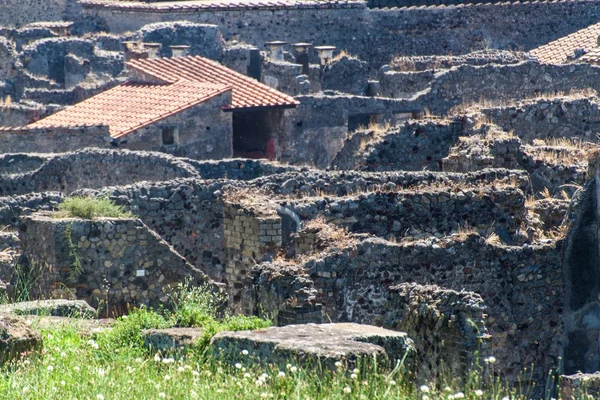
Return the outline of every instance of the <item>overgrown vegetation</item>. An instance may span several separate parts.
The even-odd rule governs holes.
[[[92,219],[101,217],[116,218],[129,218],[134,217],[132,213],[126,210],[121,206],[117,205],[107,197],[77,196],[67,197],[58,207],[58,211],[53,214],[56,218],[75,218]]]
[[[381,369],[374,360],[366,361],[351,369],[339,362],[334,370],[306,366],[293,360],[285,366],[256,361],[246,351],[242,351],[233,365],[220,361],[207,347],[210,339],[217,331],[265,328],[271,322],[252,317],[232,317],[223,314],[221,295],[204,287],[193,287],[187,282],[178,286],[172,293],[173,311],[140,309],[118,319],[110,330],[85,336],[78,332],[76,321],[70,326],[42,330],[44,351],[23,355],[22,359],[0,368],[0,399],[87,399],[94,400],[127,399],[367,399],[469,399],[518,400],[531,398],[534,388],[511,388],[494,377],[493,356],[474,366],[466,380],[458,382],[452,376],[436,384],[416,384],[409,380],[401,362],[392,369]],[[206,335],[185,354],[157,353],[144,347],[141,330],[152,328],[165,328],[182,324],[200,327]],[[543,398],[550,398],[555,382],[550,379]]]

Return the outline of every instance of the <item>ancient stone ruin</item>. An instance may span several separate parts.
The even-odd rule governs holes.
[[[355,0],[257,1],[5,0],[0,7],[0,231],[0,279],[9,297],[24,274],[35,277],[32,298],[81,300],[109,314],[121,315],[134,306],[167,307],[169,290],[184,281],[226,294],[228,310],[238,314],[269,316],[278,327],[259,332],[223,333],[214,338],[215,347],[238,352],[251,342],[255,353],[283,361],[291,353],[335,361],[345,355],[377,354],[392,361],[408,351],[416,379],[437,379],[441,369],[459,377],[480,360],[494,358],[496,372],[517,385],[545,382],[547,375],[566,374],[563,399],[569,396],[600,369],[600,252],[599,248],[600,186],[600,5],[593,1],[497,1]],[[106,197],[132,214],[126,218],[56,218],[55,210],[67,197]],[[148,333],[148,341],[190,340],[197,332]],[[535,368],[525,381],[521,371],[533,364]]]

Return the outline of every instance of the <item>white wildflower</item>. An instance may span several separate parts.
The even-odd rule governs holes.
[[[354,380],[355,379],[357,379],[357,375],[353,373],[353,374],[350,375],[350,378]]]
[[[292,373],[296,373],[298,369],[297,368],[296,366],[292,366],[290,369],[290,370]]]
[[[242,354],[245,356],[249,354],[248,350],[244,349],[243,351],[242,349]]]
[[[101,394],[97,394],[96,397],[97,400],[103,400],[106,398]]]
[[[454,398],[457,399],[461,399],[465,398],[465,396],[463,392],[458,392],[454,394]]]
[[[347,394],[351,393],[351,388],[347,386],[343,388],[343,392]]]
[[[278,376],[280,378],[284,378],[285,376],[285,372],[281,371],[279,371]]]
[[[242,367],[241,363],[236,363],[235,366],[236,369],[241,369]]]
[[[429,393],[430,391],[429,387],[427,385],[423,385],[420,387],[420,391],[424,393]]]
[[[52,365],[49,365],[47,368],[48,371],[51,372],[55,369],[54,368]]]
[[[474,391],[474,394],[479,397],[482,397],[484,393],[482,390],[478,389]]]

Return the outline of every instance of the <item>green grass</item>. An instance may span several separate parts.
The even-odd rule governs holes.
[[[128,315],[116,320],[113,329],[87,337],[81,335],[76,328],[77,320],[71,326],[42,330],[44,349],[40,352],[26,356],[0,368],[0,399],[54,400],[73,399],[85,400],[142,399],[295,399],[299,400],[316,399],[413,399],[417,400],[440,399],[466,399],[519,400],[531,397],[511,390],[489,374],[490,365],[486,363],[486,368],[476,367],[464,384],[439,385],[439,389],[408,382],[401,364],[390,370],[381,369],[375,362],[366,361],[351,371],[339,362],[334,370],[305,366],[293,360],[283,367],[257,362],[242,351],[232,364],[221,362],[207,345],[213,334],[222,330],[256,329],[269,326],[271,322],[252,317],[222,315],[222,299],[219,294],[183,283],[174,291],[172,311],[154,311],[143,308],[134,310]],[[200,327],[206,335],[190,349],[183,358],[181,354],[159,354],[144,347],[141,329],[164,328],[182,324]]]
[[[58,205],[58,210],[52,215],[57,218],[76,218],[91,219],[100,217],[119,218],[130,218],[134,215],[122,207],[115,204],[107,197],[89,197],[73,196],[65,199]]]

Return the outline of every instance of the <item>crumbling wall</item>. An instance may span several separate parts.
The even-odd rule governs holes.
[[[512,186],[496,186],[492,188],[487,186],[463,187],[443,187],[436,189],[421,188],[415,191],[381,192],[360,195],[355,197],[290,202],[295,212],[302,218],[316,217],[317,213],[322,214],[330,222],[346,227],[349,231],[357,233],[368,233],[385,238],[402,237],[412,230],[420,230],[436,236],[445,235],[463,229],[473,229],[489,233],[494,232],[510,244],[514,240],[513,236],[526,219],[525,197],[522,191]]]
[[[73,2],[69,0],[3,0],[0,6],[0,25],[9,26],[21,26],[28,23],[40,21],[58,21],[62,20],[63,14],[66,11],[68,3]]]
[[[414,109],[414,105],[409,104],[403,100],[386,99],[371,97],[338,94],[334,92],[325,92],[325,94],[307,95],[295,97],[301,104],[294,109],[286,110],[284,136],[281,141],[281,160],[296,164],[308,163],[320,167],[327,167],[342,147],[348,131],[348,119],[354,116],[365,116],[367,126],[371,120],[383,123],[394,119],[396,114],[410,112]]]
[[[532,99],[521,101],[516,104],[494,107],[484,107],[479,110],[480,115],[475,115],[474,119],[483,119],[499,126],[506,131],[513,131],[523,142],[532,143],[534,139],[569,138],[597,142],[596,132],[600,131],[600,111],[597,97],[588,95],[581,95],[575,94],[571,96]]]
[[[143,304],[156,307],[169,305],[169,288],[188,279],[195,285],[212,284],[208,278],[184,259],[169,245],[140,221],[136,219],[114,219],[104,218],[93,220],[71,219],[55,219],[50,216],[36,215],[24,217],[19,233],[29,272],[38,275],[34,296],[39,297],[53,296],[63,285],[70,289],[78,299],[83,299],[96,307],[102,300],[108,308],[130,304],[138,307]]]
[[[282,244],[282,228],[281,219],[273,209],[256,205],[227,201],[224,208],[224,229],[227,263],[224,271],[220,275],[218,280],[224,282],[227,286],[230,299],[230,304],[235,311],[252,312],[254,308],[254,296],[251,288],[248,284],[251,268],[258,262],[262,261],[265,256],[273,255],[278,252]]]
[[[545,376],[546,371],[558,365],[560,341],[556,339],[562,335],[564,287],[561,252],[562,242],[547,240],[547,244],[516,247],[490,244],[476,234],[439,239],[433,238],[396,244],[379,239],[367,239],[344,249],[334,249],[325,253],[320,253],[301,264],[312,280],[318,292],[317,301],[323,305],[324,312],[334,321],[348,321],[378,325],[383,325],[386,313],[395,311],[396,307],[389,307],[390,287],[405,282],[426,285],[433,284],[450,289],[471,291],[480,294],[488,307],[486,325],[491,335],[494,355],[498,360],[497,367],[510,379],[515,379],[521,373],[523,365],[536,365],[534,375]]]
[[[121,150],[84,149],[76,152],[57,155],[46,162],[37,170],[22,174],[8,175],[0,184],[0,194],[4,196],[34,192],[59,191],[68,194],[76,190],[86,188],[99,188],[115,185],[124,185],[141,181],[162,181],[178,178],[198,176],[197,172],[187,163],[162,153],[136,152]]]
[[[333,168],[349,170],[355,169],[375,171],[394,170],[441,170],[442,159],[447,156],[455,142],[463,132],[462,125],[459,121],[410,121],[399,127],[386,128],[382,127],[375,130],[359,131],[348,136],[332,163]]]
[[[486,306],[480,295],[473,292],[449,290],[433,285],[423,285],[406,283],[390,287],[387,311],[384,316],[383,327],[405,332],[415,343],[417,362],[419,366],[419,375],[423,378],[447,378],[440,375],[440,370],[455,377],[463,377],[491,353],[491,339],[485,326]]]
[[[460,105],[468,106],[479,102],[483,99],[488,102],[511,102],[526,98],[537,97],[544,94],[555,96],[558,92],[567,93],[591,89],[597,92],[600,88],[600,67],[587,64],[573,64],[563,65],[541,64],[534,62],[524,62],[519,64],[509,65],[493,65],[478,66],[464,65],[440,72],[436,74],[429,90],[412,99],[435,114],[446,114],[454,107]]]

